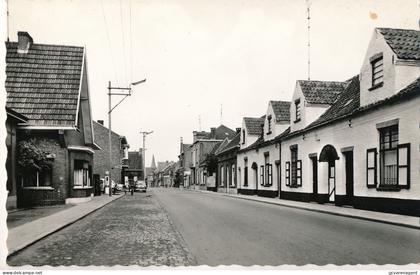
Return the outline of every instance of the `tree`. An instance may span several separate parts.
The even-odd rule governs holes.
[[[39,171],[43,171],[50,170],[52,166],[52,161],[47,158],[48,154],[45,150],[43,144],[37,144],[33,138],[28,140],[20,141],[17,145],[17,165],[19,169],[22,173],[26,173],[31,172],[38,170]]]

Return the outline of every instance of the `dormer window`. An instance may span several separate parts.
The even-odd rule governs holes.
[[[268,129],[267,134],[268,135],[272,133],[272,127],[271,123],[272,121],[272,117],[270,114],[267,118],[267,125]]]
[[[245,144],[245,131],[243,128],[242,133],[242,144]]]
[[[370,90],[380,87],[383,85],[383,80],[384,76],[383,71],[383,55],[384,54],[380,53],[371,57],[370,59],[372,71],[372,86]]]
[[[295,101],[295,121],[294,121],[295,123],[300,121],[301,117],[301,111],[300,98],[296,100]]]

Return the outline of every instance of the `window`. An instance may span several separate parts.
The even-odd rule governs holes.
[[[393,126],[384,128],[380,130],[380,172],[381,170],[380,185],[383,186],[396,186],[398,178],[397,172],[398,168],[397,156],[398,134],[398,124]]]
[[[264,185],[264,165],[261,165],[260,168],[260,183],[263,187]]]
[[[265,161],[265,182],[264,180],[265,186],[271,186],[272,184],[272,164],[269,163],[269,154],[267,151],[264,155]]]
[[[230,186],[233,187],[236,185],[235,182],[235,173],[236,168],[235,164],[232,164],[231,169],[231,173]]]
[[[297,99],[295,102],[295,122],[296,122],[300,121],[301,117],[301,112],[300,99]]]
[[[378,171],[377,166],[378,166],[377,157],[377,148],[372,148],[367,150],[366,170],[367,186],[369,188],[376,188],[379,190],[391,190],[408,189],[410,185],[410,143],[402,144],[398,144],[399,138],[398,125],[391,125],[393,126],[384,127],[379,129],[379,183],[377,176]]]
[[[221,166],[220,169],[220,186],[224,186],[224,166]]]
[[[272,117],[270,114],[267,118],[267,128],[268,126],[267,135],[268,135],[272,133],[272,127],[271,123],[272,121]]]
[[[23,187],[46,187],[51,186],[52,174],[52,170],[44,170],[38,171],[40,170],[36,170],[32,172],[34,173],[25,173],[25,174],[21,179],[22,188]]]
[[[248,185],[248,160],[246,159],[244,159],[244,186],[247,187]]]
[[[291,168],[289,172],[289,176],[291,180],[289,178],[290,184],[290,185],[294,187],[298,187],[302,185],[302,167],[301,160],[298,160],[298,150],[297,145],[293,145],[295,146],[291,146],[290,151],[291,149]]]
[[[85,161],[81,160],[74,160],[74,187],[89,187],[91,186],[90,182],[89,169],[89,163]]]
[[[242,144],[245,144],[245,129],[243,129],[242,132]]]
[[[382,84],[384,75],[383,74],[383,56],[381,52],[380,54],[376,55],[371,59],[372,75],[372,87],[376,87]]]

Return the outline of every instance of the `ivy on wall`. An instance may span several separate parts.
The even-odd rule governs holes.
[[[21,172],[30,172],[36,170],[42,171],[46,170],[50,170],[52,166],[52,161],[49,157],[49,153],[45,151],[46,147],[45,142],[33,139],[21,141],[17,144],[17,166]]]

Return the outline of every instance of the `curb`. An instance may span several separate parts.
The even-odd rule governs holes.
[[[41,237],[38,238],[18,248],[11,252],[7,254],[6,260],[7,260],[11,257],[16,255],[19,253],[24,249],[49,236],[63,229],[80,220],[93,213],[111,203],[125,196],[127,194],[121,194],[121,196],[115,199],[110,201],[99,207],[94,209],[91,211],[79,217],[74,220],[70,221],[67,223],[52,231],[47,233]]]
[[[384,220],[356,215],[349,214],[343,213],[332,212],[327,210],[315,209],[309,208],[309,207],[289,205],[287,204],[283,204],[279,201],[280,202],[276,202],[257,200],[251,197],[247,197],[233,196],[231,194],[212,192],[211,191],[199,190],[183,189],[185,190],[202,193],[214,194],[222,196],[252,201],[269,204],[274,205],[282,206],[292,208],[309,211],[338,216],[346,217],[350,218],[363,220],[375,222],[387,224],[399,226],[420,230],[420,217],[419,220],[419,225],[415,225],[402,223],[398,222]]]

